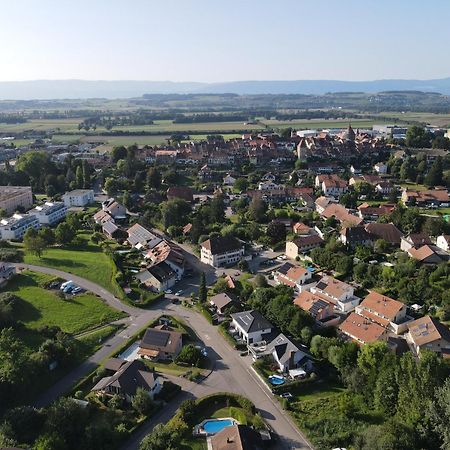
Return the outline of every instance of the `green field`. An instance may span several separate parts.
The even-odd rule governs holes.
[[[30,329],[37,329],[45,325],[60,327],[63,332],[75,334],[102,324],[116,320],[125,316],[124,313],[114,310],[107,305],[98,297],[90,293],[84,293],[65,300],[58,297],[56,292],[39,287],[42,283],[51,279],[48,275],[26,271],[14,278],[8,285],[6,289],[22,299],[15,310],[16,317]]]
[[[80,233],[78,236],[82,242],[80,246],[72,246],[61,248],[54,247],[47,250],[41,258],[28,253],[24,254],[24,263],[50,267],[74,274],[87,279],[98,284],[116,295],[118,294],[111,282],[113,273],[113,264],[111,260],[102,250],[99,246],[89,241],[90,233]]]

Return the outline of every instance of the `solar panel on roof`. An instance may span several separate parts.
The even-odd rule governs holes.
[[[327,284],[323,282],[319,282],[316,287],[321,290],[325,289],[327,286]]]
[[[151,329],[148,329],[145,334],[143,339],[143,343],[146,344],[162,347],[166,346],[170,336],[170,334],[163,331]]]

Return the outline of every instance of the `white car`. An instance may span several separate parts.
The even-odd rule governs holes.
[[[167,294],[171,294],[174,292],[170,289],[168,289],[164,292]]]
[[[177,296],[178,296],[182,295],[183,291],[181,290],[178,291],[174,294]]]

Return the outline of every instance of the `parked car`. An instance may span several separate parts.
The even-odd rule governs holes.
[[[172,294],[173,291],[170,289],[168,289],[164,292],[167,294]]]
[[[183,291],[182,290],[178,290],[175,294],[177,296],[179,296],[183,294]]]
[[[78,286],[77,286],[74,288],[73,289],[71,293],[74,294],[80,293],[82,290],[82,288]]]
[[[68,285],[70,286],[66,286],[63,290],[63,294],[64,293],[68,294],[71,293],[74,288],[72,285]]]
[[[287,392],[280,394],[280,397],[285,399],[290,400],[294,397],[293,396],[290,392]]]
[[[63,290],[68,286],[74,283],[72,282],[74,281],[70,280],[68,281],[67,281],[61,284],[60,289]]]

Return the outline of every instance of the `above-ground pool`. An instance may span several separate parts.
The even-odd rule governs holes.
[[[231,419],[209,419],[211,420],[206,420],[202,425],[202,427],[206,433],[211,434],[215,434],[219,432],[226,427],[232,426],[236,423]]]
[[[285,381],[283,377],[274,375],[275,376],[269,376],[268,378],[269,382],[273,385],[281,385],[285,383]]]

